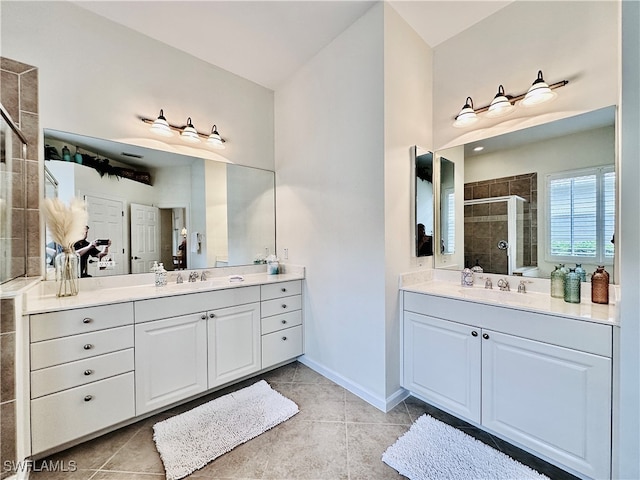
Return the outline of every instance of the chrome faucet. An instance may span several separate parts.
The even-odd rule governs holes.
[[[180,284],[183,283],[183,278],[180,272],[178,272],[176,280],[176,283]]]
[[[207,272],[206,271],[202,271],[201,273],[200,280],[202,281],[206,281],[207,279],[207,274],[206,276]]]
[[[493,287],[491,278],[487,277],[486,279],[484,288],[487,289],[492,289]]]
[[[196,282],[198,277],[198,276],[197,272],[193,271],[189,273],[188,281],[191,282]]]
[[[508,281],[505,279],[499,279],[497,284],[500,289],[500,291],[510,291],[510,287]]]

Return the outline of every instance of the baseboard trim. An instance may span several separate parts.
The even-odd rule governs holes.
[[[336,372],[314,361],[306,356],[298,357],[298,361],[308,367],[346,389],[350,392],[362,399],[373,406],[386,413],[392,409],[411,394],[403,388],[400,388],[390,396],[385,399],[378,396],[372,393],[367,389],[356,383],[348,379]]]

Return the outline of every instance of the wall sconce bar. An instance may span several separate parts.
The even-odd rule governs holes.
[[[538,105],[553,99],[557,95],[551,91],[569,84],[569,80],[564,80],[548,85],[543,78],[542,71],[538,71],[537,77],[527,92],[513,96],[506,95],[502,85],[499,86],[498,91],[491,104],[482,107],[474,108],[472,97],[467,97],[464,107],[456,117],[453,126],[456,127],[466,127],[471,125],[479,120],[478,114],[487,113],[487,117],[493,118],[503,116],[511,113],[514,109],[516,102],[521,102],[523,106],[528,107]]]
[[[203,133],[196,130],[193,125],[189,116],[186,125],[177,125],[171,124],[165,119],[162,108],[158,117],[156,120],[140,116],[138,117],[143,123],[151,125],[151,131],[158,135],[168,137],[172,136],[173,132],[177,132],[184,141],[191,143],[197,143],[201,141],[200,138],[204,139],[209,146],[219,149],[224,149],[225,140],[220,135],[217,130],[217,126],[213,125],[210,133]]]

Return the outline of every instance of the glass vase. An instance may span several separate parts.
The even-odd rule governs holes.
[[[598,266],[591,279],[591,299],[593,303],[604,304],[609,304],[609,274],[604,270],[604,266]]]
[[[59,297],[73,296],[78,294],[80,271],[80,259],[77,253],[72,249],[65,249],[55,257],[54,263],[55,265],[57,291],[56,295]]]
[[[551,296],[555,298],[564,298],[565,282],[566,274],[556,266],[554,270],[551,274]]]
[[[575,269],[570,269],[569,273],[566,275],[565,282],[564,297],[564,301],[570,303],[580,303],[581,293],[581,280],[579,274],[575,273]]]

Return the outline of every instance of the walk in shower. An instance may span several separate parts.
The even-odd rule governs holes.
[[[464,201],[464,242],[465,264],[471,267],[478,264],[483,268],[484,272],[509,275],[535,276],[538,267],[533,263],[537,256],[534,252],[537,246],[532,234],[533,229],[531,213],[527,200],[517,195],[503,196],[469,200]]]

